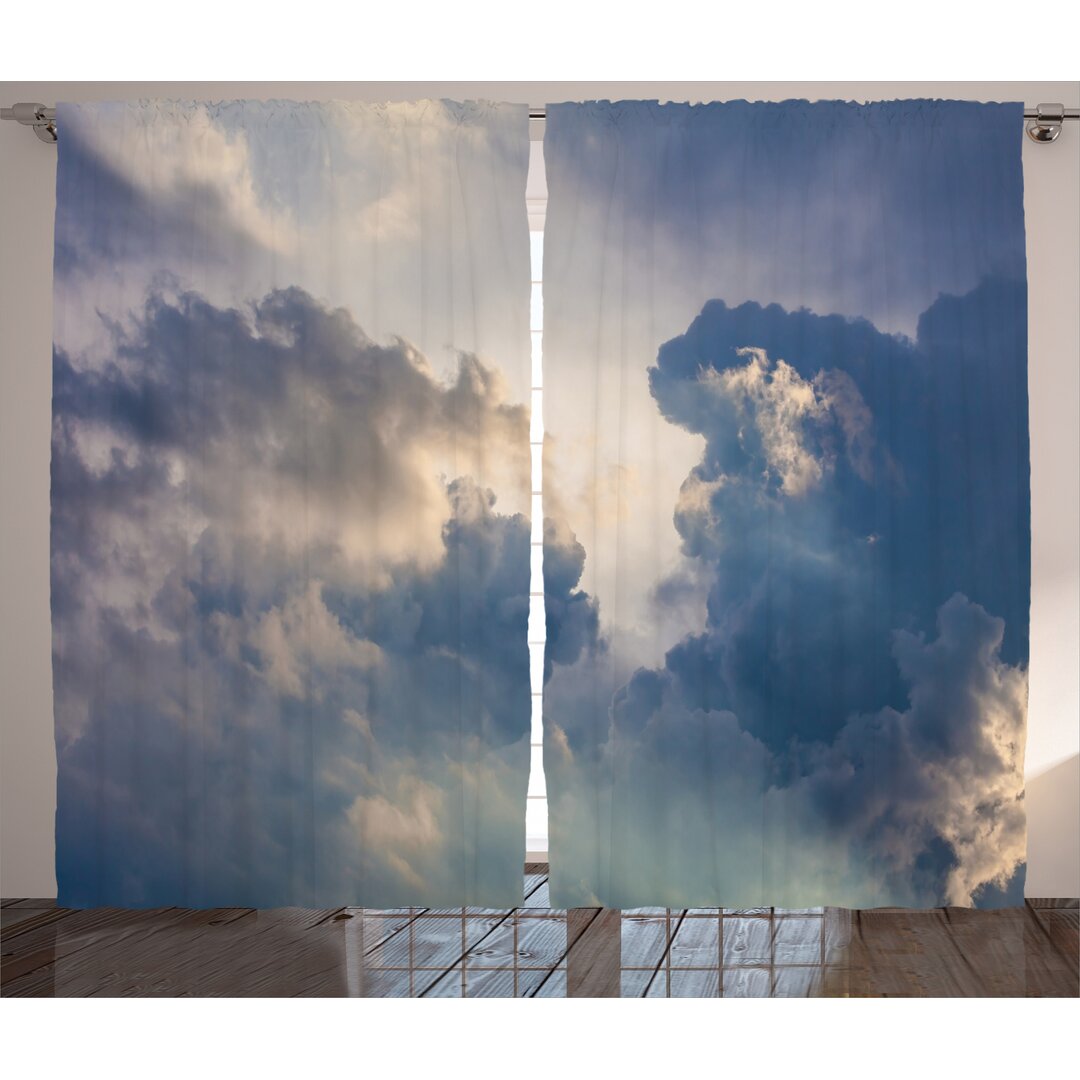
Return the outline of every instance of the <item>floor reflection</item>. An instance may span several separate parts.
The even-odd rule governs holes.
[[[2,989],[5,996],[329,996],[386,997],[738,997],[941,996],[1076,996],[1078,935],[1076,901],[1030,901],[1026,907],[997,911],[884,909],[856,912],[839,909],[554,910],[548,907],[545,866],[532,865],[526,876],[526,906],[511,911],[402,909],[387,911],[347,908],[334,911],[225,909],[214,911],[63,911],[45,901],[4,901]]]

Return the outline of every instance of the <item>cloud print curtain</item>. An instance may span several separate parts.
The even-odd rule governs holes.
[[[233,102],[214,105],[152,103],[61,106],[56,244],[52,563],[55,713],[58,762],[57,865],[61,905],[511,905],[521,900],[530,710],[526,630],[529,584],[527,110],[522,106],[430,102],[397,106]]]
[[[1029,546],[1025,264],[1020,150],[1022,106],[918,101],[859,106],[840,102],[688,106],[629,103],[550,106],[545,144],[549,197],[545,242],[545,761],[551,817],[551,897],[556,906],[1006,905],[1023,897],[1025,822],[1022,798],[1028,644]]]

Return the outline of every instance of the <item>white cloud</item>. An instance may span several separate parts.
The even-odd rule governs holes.
[[[365,739],[369,740],[373,739],[370,721],[368,717],[364,714],[355,709],[349,708],[343,709],[343,718],[348,725],[362,735]]]
[[[357,797],[348,811],[348,819],[361,835],[365,846],[388,851],[412,853],[437,846],[442,836],[439,820],[443,807],[443,795],[439,788],[418,778],[401,777],[392,801],[382,794]]]
[[[902,630],[895,635],[894,655],[909,686],[909,707],[901,713],[891,709],[850,719],[831,744],[810,756],[806,775],[793,787],[801,843],[811,855],[824,838],[846,842],[853,862],[867,856],[896,883],[913,880],[917,860],[937,836],[948,844],[955,860],[946,873],[942,902],[970,907],[980,889],[990,884],[1003,889],[1026,857],[1026,831],[1023,804],[1023,763],[1027,686],[1027,671],[1000,661],[1004,623],[957,593],[939,609],[937,638],[931,642]],[[829,805],[833,799],[843,807],[838,820]],[[787,797],[780,789],[769,793],[775,801]]]
[[[671,671],[639,672],[617,696],[612,723],[601,737],[596,716],[574,717],[581,704],[572,682],[588,678],[589,658],[556,671],[547,688],[549,733],[554,727],[558,772],[550,779],[553,840],[559,854],[557,903],[579,903],[596,888],[609,906],[649,904],[755,906],[972,905],[986,886],[1005,887],[1026,858],[1023,801],[1023,744],[1027,672],[1000,659],[1003,623],[958,593],[940,608],[935,639],[896,633],[894,655],[908,686],[909,706],[851,717],[832,740],[773,751],[741,726],[735,714],[693,707],[701,687]],[[581,752],[571,755],[567,732],[552,721],[556,715],[575,723]]]
[[[162,102],[145,109],[124,108],[119,122],[128,127],[125,138],[141,144],[135,154],[110,157],[110,164],[122,170],[125,178],[146,197],[168,203],[190,204],[192,216],[210,232],[219,229],[242,233],[258,246],[279,256],[292,252],[296,241],[296,221],[288,207],[269,205],[257,192],[247,131],[240,129],[228,131],[214,119],[214,106],[203,104],[187,105]],[[134,124],[137,135],[129,130]]]
[[[752,427],[760,439],[766,465],[780,479],[783,492],[788,496],[797,497],[818,486],[828,466],[827,460],[815,455],[805,435],[807,420],[824,420],[827,414],[827,404],[816,391],[813,383],[805,380],[784,360],[771,361],[763,349],[747,347],[737,350],[738,355],[748,357],[746,365],[720,371],[711,367],[702,371],[700,378],[703,385],[712,392],[721,394],[734,404],[744,424]],[[749,438],[749,432],[740,431],[740,439]]]
[[[299,698],[309,691],[318,693],[318,681],[309,684],[308,673],[324,675],[350,668],[367,669],[381,661],[381,650],[375,643],[355,638],[326,607],[322,597],[322,582],[316,579],[309,582],[305,590],[290,597],[283,605],[271,608],[260,616],[251,633],[252,642],[259,651],[266,667],[266,677],[275,690],[282,694]]]

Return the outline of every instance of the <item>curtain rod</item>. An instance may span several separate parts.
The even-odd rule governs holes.
[[[1053,142],[1060,134],[1063,120],[1080,120],[1080,108],[1067,108],[1059,103],[1041,103],[1033,108],[1025,107],[1023,115],[1027,122],[1026,129],[1032,140],[1041,143]],[[45,142],[56,143],[58,135],[54,108],[38,103],[18,103],[11,107],[0,109],[0,119],[13,120],[33,128],[38,138]],[[546,110],[542,108],[529,108],[529,120],[542,121],[546,119]]]

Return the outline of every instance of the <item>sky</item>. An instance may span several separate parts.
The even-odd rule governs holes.
[[[1029,531],[1024,260],[1018,106],[919,103],[678,106],[632,103],[550,107],[545,147],[549,196],[545,242],[545,762],[551,814],[552,903],[623,906],[995,905],[1022,897]],[[511,906],[520,900],[530,713],[526,634],[529,582],[527,119],[524,106],[151,102],[60,107],[55,303],[52,578],[60,903],[71,905]]]
[[[667,106],[636,102],[551,106],[545,144],[549,197],[545,242],[545,583],[548,630],[545,719],[553,904],[625,906],[998,905],[1022,898],[1025,839],[1022,787],[1028,644],[1029,514],[1020,106],[935,102]]]
[[[527,641],[529,558],[527,117],[525,107],[428,102],[402,106],[151,103],[60,107],[54,370],[52,556],[60,903],[71,906],[512,905],[521,898],[530,711]]]

